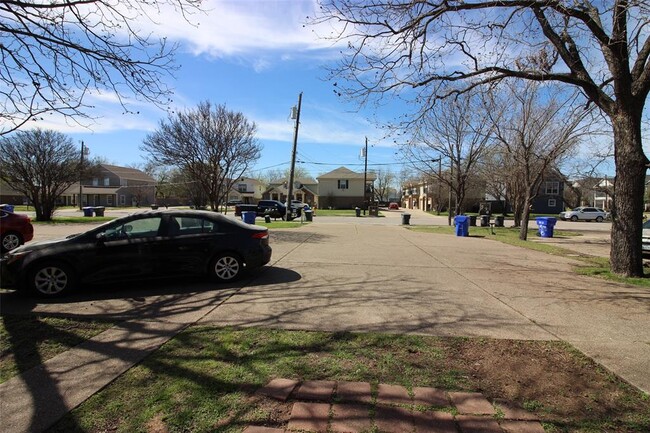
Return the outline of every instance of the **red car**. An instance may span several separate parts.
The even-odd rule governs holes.
[[[399,207],[398,203],[394,202],[391,202],[389,205],[389,209],[399,209]]]
[[[3,209],[0,209],[0,249],[3,254],[33,239],[33,227],[30,218],[27,216],[13,213]]]

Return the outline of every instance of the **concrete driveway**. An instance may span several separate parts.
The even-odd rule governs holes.
[[[650,290],[578,276],[571,270],[572,260],[510,246],[485,238],[417,233],[401,226],[401,212],[392,212],[383,218],[316,218],[314,223],[298,229],[271,230],[271,243],[274,249],[272,264],[233,285],[217,284],[200,280],[135,283],[83,291],[60,301],[43,302],[9,293],[0,294],[0,308],[3,315],[29,311],[68,316],[109,317],[126,321],[87,342],[0,386],[0,401],[3,423],[11,431],[41,431],[188,325],[193,323],[336,331],[371,331],[449,336],[478,336],[513,339],[565,340],[642,390],[650,392]],[[413,212],[412,224],[446,224],[446,218]],[[89,226],[58,226],[56,235],[76,232]],[[37,225],[37,238],[54,237],[55,233],[43,233]]]

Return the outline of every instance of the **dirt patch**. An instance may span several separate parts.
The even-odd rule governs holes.
[[[565,343],[498,340],[460,339],[450,349],[449,364],[464,371],[473,387],[493,400],[504,399],[532,411],[542,419],[560,426],[588,423],[596,419],[611,420],[612,430],[598,430],[616,432],[635,431],[634,426],[650,422],[650,402],[638,391]],[[639,398],[631,398],[634,394]],[[575,431],[567,427],[568,431]]]

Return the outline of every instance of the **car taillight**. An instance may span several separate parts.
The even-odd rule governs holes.
[[[255,239],[264,239],[268,238],[268,231],[260,231],[255,233],[251,236],[251,237]]]

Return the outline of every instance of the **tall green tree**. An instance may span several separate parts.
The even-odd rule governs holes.
[[[92,164],[86,159],[82,162],[80,148],[74,146],[72,139],[61,133],[50,130],[35,129],[28,131],[22,131],[0,138],[0,178],[13,189],[25,195],[33,205],[35,209],[37,221],[51,221],[56,205],[57,199],[72,185],[91,172]]]
[[[410,0],[322,0],[316,23],[329,22],[335,30],[331,38],[347,42],[342,61],[330,71],[340,94],[364,103],[399,94],[409,99],[424,112],[432,108],[438,99],[462,93],[482,85],[496,85],[505,78],[539,81],[554,81],[580,90],[588,103],[596,105],[609,120],[613,130],[616,172],[610,259],[612,271],[625,276],[643,276],[641,241],[644,181],[648,159],[643,151],[641,129],[643,113],[650,87],[650,29],[647,24],[650,2],[646,0],[449,0],[414,1]]]

